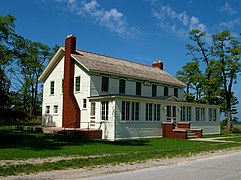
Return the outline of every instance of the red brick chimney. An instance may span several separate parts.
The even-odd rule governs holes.
[[[75,61],[71,56],[71,54],[75,54],[76,52],[76,37],[72,34],[71,34],[66,37],[65,42],[65,49],[64,70],[64,79],[63,100],[63,106],[62,127],[65,128],[79,128],[80,126],[80,109],[73,93],[74,91],[74,77]]]
[[[152,63],[152,67],[156,67],[161,70],[163,70],[163,62],[161,61],[156,61]]]

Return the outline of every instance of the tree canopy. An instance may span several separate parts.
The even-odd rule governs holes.
[[[192,57],[192,62],[188,62],[181,70],[177,72],[176,77],[187,84],[187,88],[185,92],[186,100],[218,105],[222,105],[222,110],[227,117],[227,126],[226,131],[230,131],[232,119],[232,114],[237,114],[237,110],[235,105],[239,103],[233,91],[233,86],[237,81],[237,77],[241,71],[241,63],[240,59],[241,51],[241,44],[236,37],[231,35],[230,31],[224,31],[217,34],[214,34],[209,38],[205,32],[198,30],[193,30],[189,33],[192,44],[187,44],[188,51],[187,55]]]

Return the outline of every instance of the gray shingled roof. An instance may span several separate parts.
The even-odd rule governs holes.
[[[147,80],[161,83],[174,85],[179,86],[186,86],[186,85],[163,70],[153,67],[129,61],[111,57],[106,56],[92,53],[80,50],[76,51],[80,54],[71,54],[72,57],[89,71],[95,71],[110,74],[122,76],[127,77],[131,77],[137,79],[143,80]]]

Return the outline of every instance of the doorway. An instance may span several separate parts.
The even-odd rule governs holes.
[[[177,107],[172,105],[167,105],[167,117],[166,115],[167,119],[167,122],[172,122],[176,123],[177,117]]]

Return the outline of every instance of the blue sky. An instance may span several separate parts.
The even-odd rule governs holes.
[[[50,46],[59,45],[64,45],[64,40],[67,35],[71,33],[76,35],[77,39],[77,47],[84,50],[129,60],[149,65],[151,65],[153,61],[160,60],[164,61],[164,69],[169,73],[173,75],[184,66],[187,62],[191,61],[191,57],[186,56],[187,50],[185,45],[190,42],[188,38],[188,32],[193,28],[197,28],[207,31],[208,34],[217,33],[223,30],[228,30],[237,36],[241,31],[241,0],[235,0],[159,0],[22,0],[0,0],[0,15],[3,16],[10,14],[16,17],[16,32],[21,35],[33,41],[38,41]],[[239,91],[241,84],[240,76],[238,82],[234,89],[241,103],[241,94]],[[241,111],[241,105],[237,108]],[[239,116],[241,120],[241,112]]]

